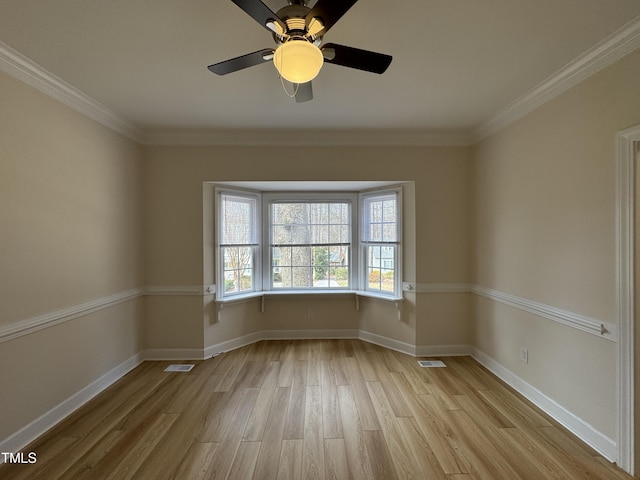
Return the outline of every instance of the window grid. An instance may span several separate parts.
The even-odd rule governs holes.
[[[365,290],[383,293],[394,293],[398,291],[399,280],[398,275],[399,248],[398,198],[396,192],[377,195],[367,196],[362,203],[363,207],[363,236],[361,240],[366,276],[363,282]]]
[[[218,281],[221,282],[221,291],[223,296],[250,292],[256,290],[256,267],[259,254],[257,219],[257,206],[258,200],[253,196],[220,192],[218,197],[220,206],[218,227],[219,231],[219,254],[218,261],[222,264],[221,275]]]
[[[271,287],[277,289],[350,288],[350,273],[349,260],[351,252],[351,204],[347,202],[272,202],[271,207],[271,222],[270,226],[271,246]]]

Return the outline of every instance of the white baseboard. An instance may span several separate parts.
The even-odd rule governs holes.
[[[137,353],[96,380],[15,433],[0,442],[0,452],[18,452],[41,435],[54,426],[125,375],[143,362],[142,354]]]
[[[333,330],[329,329],[305,329],[303,330],[268,330],[262,331],[262,339],[282,340],[305,339],[343,339],[358,338],[358,329],[337,329]]]
[[[191,348],[159,348],[157,349],[147,349],[141,352],[142,359],[152,361],[175,360],[202,360],[206,358],[203,353],[203,349]]]
[[[415,349],[415,356],[419,357],[440,356],[465,356],[472,355],[473,351],[473,347],[469,345],[445,345],[423,346],[417,346]]]
[[[597,451],[611,462],[617,462],[617,449],[616,442],[602,433],[530,384],[522,379],[480,350],[473,348],[472,353],[473,358],[514,389],[586,443]]]
[[[415,346],[410,344],[366,331],[359,330],[358,334],[355,338],[377,345],[385,347],[408,355],[415,356]]]
[[[214,355],[232,350],[263,340],[263,331],[258,331],[241,337],[237,337],[230,340],[215,344],[204,349],[204,357],[209,358]]]

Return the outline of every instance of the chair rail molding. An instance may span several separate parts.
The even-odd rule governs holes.
[[[64,308],[46,313],[5,325],[0,326],[0,343],[6,342],[25,335],[80,317],[135,299],[143,295],[143,289],[131,289]]]
[[[472,292],[478,295],[554,321],[561,324],[583,331],[614,342],[618,342],[618,325],[608,322],[558,308],[535,301],[489,288],[476,285],[472,287]]]

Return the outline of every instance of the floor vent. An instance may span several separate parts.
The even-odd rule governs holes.
[[[422,367],[429,368],[446,367],[446,366],[443,361],[435,360],[422,360],[417,363]]]
[[[188,372],[192,370],[195,365],[191,364],[172,364],[167,367],[164,371],[169,372]]]

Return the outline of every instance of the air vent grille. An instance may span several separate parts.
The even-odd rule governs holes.
[[[196,365],[190,364],[174,364],[167,366],[164,371],[169,372],[187,372],[191,371],[194,367]]]
[[[443,361],[435,360],[420,360],[422,361],[418,361],[418,363],[421,367],[428,368],[437,368],[446,367],[446,366]]]

